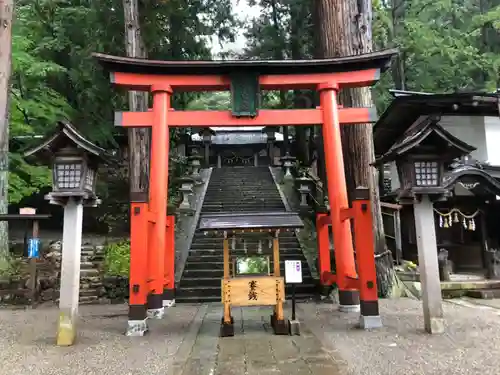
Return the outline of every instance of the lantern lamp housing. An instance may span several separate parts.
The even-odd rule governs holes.
[[[71,124],[64,122],[58,122],[58,131],[44,140],[41,144],[25,152],[25,157],[38,156],[37,160],[52,165],[52,192],[46,197],[52,201],[63,200],[70,197],[79,198],[88,201],[97,201],[96,192],[96,188],[97,174],[99,163],[104,160],[104,150],[89,141],[74,128]]]
[[[431,115],[418,120],[406,131],[401,139],[394,143],[387,153],[377,160],[377,164],[381,165],[390,162],[395,162],[401,187],[397,193],[399,201],[404,204],[406,199],[411,203],[421,195],[430,195],[436,200],[446,196],[449,190],[444,184],[443,178],[446,166],[455,159],[466,155],[475,150],[474,147],[453,136],[439,125],[440,117]]]

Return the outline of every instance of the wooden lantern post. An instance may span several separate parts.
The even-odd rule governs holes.
[[[448,192],[448,188],[444,186],[444,175],[445,165],[454,159],[472,152],[475,148],[453,136],[439,125],[440,118],[436,116],[430,116],[419,120],[407,130],[403,136],[393,145],[387,153],[376,161],[380,165],[392,161],[396,162],[401,187],[397,198],[401,204],[412,204],[414,208],[414,216],[417,241],[420,278],[422,289],[424,324],[427,333],[444,333],[444,321],[441,288],[439,274],[433,205],[434,201],[446,199]]]
[[[42,159],[51,159],[53,169],[53,190],[45,197],[53,204],[64,206],[64,214],[59,307],[60,313],[57,336],[57,345],[68,346],[73,344],[77,335],[77,328],[79,297],[81,249],[82,236],[83,206],[95,207],[100,202],[95,193],[98,163],[103,160],[104,150],[85,139],[70,123],[60,122],[58,131],[36,147],[26,152],[25,156],[41,155]]]

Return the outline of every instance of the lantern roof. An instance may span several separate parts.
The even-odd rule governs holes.
[[[386,153],[377,160],[377,163],[384,163],[393,161],[407,154],[426,155],[433,155],[442,159],[450,161],[474,151],[476,148],[454,136],[439,125],[440,117],[435,115],[429,116],[417,119],[406,131],[401,138],[392,145]]]
[[[96,145],[87,139],[71,124],[65,121],[60,121],[57,123],[58,129],[53,134],[45,138],[42,143],[24,152],[24,157],[29,157],[40,153],[42,156],[47,156],[47,154],[52,154],[63,148],[69,147],[73,147],[86,152],[92,157],[102,160],[105,153],[104,149]]]

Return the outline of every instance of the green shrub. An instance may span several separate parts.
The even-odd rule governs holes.
[[[10,278],[15,276],[19,276],[20,274],[21,263],[20,260],[13,257],[9,255],[1,257],[0,258],[0,277],[5,278]]]
[[[130,267],[130,244],[129,240],[123,240],[123,241],[107,245],[105,249],[104,266],[104,271],[107,276],[128,276]]]

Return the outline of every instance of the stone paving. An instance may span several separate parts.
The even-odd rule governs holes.
[[[440,374],[495,375],[499,373],[500,361],[496,348],[500,347],[500,301],[455,300],[445,303],[446,334],[433,336],[423,333],[421,302],[408,299],[380,301],[384,328],[365,332],[356,328],[358,314],[339,313],[332,304],[300,303],[297,311],[301,324],[301,336],[275,336],[269,325],[270,308],[234,308],[235,336],[231,338],[218,338],[222,307],[218,304],[180,305],[168,310],[166,317],[160,321],[149,321],[151,333],[144,337],[125,337],[123,333],[127,318],[125,305],[82,306],[78,342],[74,346],[67,348],[55,347],[54,342],[58,312],[56,308],[39,308],[35,310],[0,310],[0,364],[0,374],[33,375],[161,375],[279,375],[283,374],[332,375]]]
[[[235,322],[235,336],[231,338],[218,338],[222,308],[219,304],[191,305],[183,304],[170,309],[162,321],[149,321],[150,333],[144,337],[125,337],[123,333],[126,323],[126,305],[81,306],[78,342],[74,346],[67,348],[55,347],[54,342],[58,313],[56,308],[39,308],[35,310],[0,310],[0,362],[2,366],[0,374],[33,375],[92,375],[96,374],[145,375],[243,375],[319,374],[338,375],[343,364],[336,356],[334,351],[325,350],[319,341],[307,328],[303,327],[301,336],[275,336],[269,326],[270,308],[258,308],[232,309]]]

